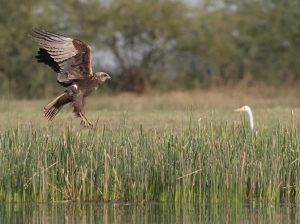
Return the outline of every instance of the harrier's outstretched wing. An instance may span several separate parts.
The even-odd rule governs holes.
[[[46,64],[50,66],[54,71],[58,73],[57,80],[61,85],[66,86],[71,84],[75,80],[83,79],[92,76],[91,55],[91,51],[90,47],[86,44],[79,40],[70,38],[57,34],[36,29],[32,29],[31,37],[35,41],[42,47],[38,52],[38,54],[36,57],[38,61]]]

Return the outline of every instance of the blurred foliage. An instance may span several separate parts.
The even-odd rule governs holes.
[[[55,81],[55,74],[48,68],[35,62],[34,57],[38,47],[28,36],[31,28],[36,27],[81,39],[93,46],[94,70],[103,70],[111,73],[113,80],[108,87],[114,90],[142,92],[149,88],[165,89],[178,88],[192,88],[204,86],[232,84],[239,82],[251,83],[257,81],[263,81],[269,84],[276,85],[298,81],[300,77],[300,58],[298,54],[300,47],[300,1],[296,0],[283,1],[269,0],[235,0],[203,1],[197,5],[190,5],[183,0],[88,0],[67,0],[63,1],[29,0],[25,1],[11,0],[3,0],[0,10],[0,73],[1,79],[0,88],[2,96],[27,97],[41,97],[53,94],[61,90]]]

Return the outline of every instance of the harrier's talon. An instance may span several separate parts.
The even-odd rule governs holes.
[[[81,120],[81,125],[82,125],[87,128],[91,128],[94,126],[92,124],[85,120]]]
[[[89,127],[91,127],[92,129],[93,125],[87,118],[86,118],[84,114],[82,114],[82,115],[87,123],[88,123]]]
[[[93,124],[89,121],[88,120],[82,113],[79,113],[79,114],[81,118],[81,124],[85,126],[83,127],[89,128],[93,128]]]
[[[93,124],[87,120],[86,119],[85,127],[89,128],[93,128]]]

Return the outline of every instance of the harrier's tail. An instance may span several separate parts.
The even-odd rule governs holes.
[[[63,93],[49,103],[44,107],[44,113],[46,118],[50,120],[52,120],[55,116],[60,110],[63,106],[64,105],[70,102],[69,95],[67,93]]]

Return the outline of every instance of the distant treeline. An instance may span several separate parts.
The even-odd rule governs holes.
[[[285,83],[294,82],[300,79],[300,0],[281,1],[283,0],[236,0],[202,1],[197,5],[188,4],[183,0],[92,0],[86,1],[66,0],[62,1],[30,0],[25,1],[13,0],[3,0],[0,10],[0,90],[3,96],[10,95],[14,97],[40,97],[51,95],[59,90],[59,86],[55,82],[55,76],[51,70],[45,66],[37,64],[33,59],[38,47],[29,39],[28,34],[33,26],[80,39],[90,44],[93,48],[94,70],[103,70],[111,73],[113,80],[107,88],[120,91],[129,91],[142,92],[148,89],[172,89],[176,88],[189,89],[199,87],[221,85],[242,82],[248,83],[259,81],[274,85]]]

